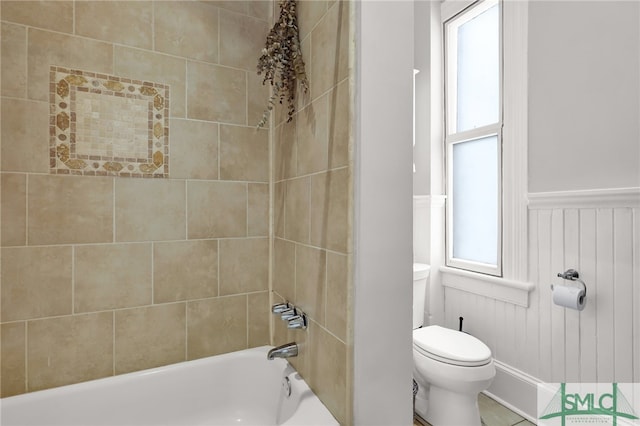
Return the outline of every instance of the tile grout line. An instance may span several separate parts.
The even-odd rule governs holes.
[[[114,176],[112,179],[112,243],[116,243],[116,181]]]
[[[189,312],[188,308],[188,304],[189,300],[185,300],[184,302],[185,316],[185,331],[184,352],[184,359],[188,361],[188,322],[189,324],[188,317],[188,312]]]
[[[25,228],[24,232],[25,242],[25,246],[29,246],[29,231],[28,233],[29,227],[29,173],[26,173],[25,176]]]
[[[217,292],[216,297],[220,297],[220,268],[221,270],[220,263],[220,254],[221,250],[220,241],[219,239],[216,240],[217,248],[217,278],[216,276],[217,282]]]
[[[155,16],[156,2],[152,2],[151,7],[151,51],[156,52],[155,43]]]
[[[155,262],[154,255],[156,242],[152,241],[150,245],[150,249],[151,253],[150,252],[151,268],[150,274],[151,276],[151,297],[150,306],[156,305],[155,304],[155,296],[154,292],[155,288]]]
[[[217,34],[217,38],[216,43],[217,55],[216,62],[218,65],[221,61],[220,60],[221,53],[220,55],[221,48],[220,50],[221,45],[220,40],[220,9],[218,6],[216,16]]]
[[[187,120],[189,119],[189,115],[188,111],[189,107],[188,99],[189,83],[189,66],[188,62],[190,62],[186,59],[185,58],[184,65],[184,77],[185,75],[184,84],[185,88],[184,92],[184,102],[185,106],[184,111],[184,119]],[[179,117],[173,117],[176,118],[181,118]]]
[[[297,280],[298,274],[297,266],[298,252],[298,245],[294,243],[294,295],[293,293],[294,301],[292,302],[297,302],[297,292],[298,284]]]
[[[309,211],[308,209],[307,219],[309,220],[307,234],[307,244],[311,244],[312,230],[312,222],[311,218],[312,214],[311,215],[312,209],[312,179],[313,178],[309,177],[308,182],[307,192],[308,196],[308,205]]]
[[[116,375],[116,317],[116,311],[112,309],[112,365],[112,375]]]
[[[342,338],[338,336],[328,328],[324,325],[322,324],[316,319],[309,317],[309,321],[314,323],[321,329],[326,333],[331,336],[342,344],[347,345],[347,341]]]
[[[76,36],[76,3],[74,0],[72,3],[72,35]]]
[[[28,63],[28,59],[25,62],[24,66],[25,86],[23,94],[24,99],[28,99],[29,95],[29,82]],[[25,45],[24,50],[25,58],[29,57],[28,52],[30,27],[25,25]],[[75,8],[75,3],[73,7]]]
[[[29,393],[29,385],[28,387],[29,381],[29,359],[28,354],[29,350],[28,339],[28,332],[29,322],[27,319],[25,322],[24,336],[25,342],[24,341],[25,359],[25,370],[24,372],[25,376],[24,381],[25,391]]]
[[[188,234],[189,228],[189,206],[188,201],[189,197],[188,190],[189,189],[188,180],[185,179],[184,186],[185,184],[185,240],[189,240],[189,232]]]
[[[249,346],[249,296],[245,294],[245,304],[246,318],[245,325],[246,331],[245,329],[246,334],[245,339],[246,348],[250,347]]]
[[[245,70],[245,118],[246,116],[245,122],[247,127],[249,127],[249,86],[249,72]]]
[[[324,253],[325,262],[324,269],[324,313],[323,317],[324,321],[324,327],[328,330],[327,322],[328,314],[328,285],[329,261],[328,252],[322,248],[320,253]]]
[[[75,252],[75,246],[71,244],[71,315],[75,315],[75,283],[75,268],[76,270],[75,257],[76,253]]]
[[[246,216],[245,231],[245,236],[249,238],[249,185],[248,181],[245,185],[245,192],[246,196],[245,201]]]
[[[273,276],[275,263],[274,261],[275,255],[274,220],[274,169],[275,161],[274,132],[275,134],[273,116],[269,116],[269,131],[267,136],[268,144],[268,185],[267,189],[268,197],[268,210],[267,214],[268,222],[267,226],[268,244],[268,266],[267,289],[268,309],[274,304],[273,295]],[[268,327],[268,344],[273,344],[273,329],[272,316],[268,315],[267,323]]]

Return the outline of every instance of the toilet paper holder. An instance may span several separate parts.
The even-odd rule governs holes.
[[[579,283],[582,285],[584,292],[584,297],[586,297],[586,293],[587,291],[586,284],[579,277],[579,272],[573,269],[569,269],[562,273],[558,273],[557,276],[565,280],[574,281]],[[552,283],[551,286],[552,291],[554,286]]]

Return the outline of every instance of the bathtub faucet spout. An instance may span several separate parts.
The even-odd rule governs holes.
[[[285,358],[296,357],[298,354],[298,347],[295,342],[291,342],[274,348],[269,351],[267,356],[268,360],[272,360],[275,358]]]

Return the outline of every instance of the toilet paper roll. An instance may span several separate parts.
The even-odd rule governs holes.
[[[586,302],[585,290],[577,287],[559,285],[555,285],[553,288],[553,301],[556,305],[578,310],[580,311],[584,309]]]

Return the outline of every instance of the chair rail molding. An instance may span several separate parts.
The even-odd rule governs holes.
[[[601,208],[624,207],[636,208],[640,206],[640,187],[631,187],[629,188],[620,188],[598,189],[567,191],[544,192],[532,193],[528,193],[528,209],[581,208]]]

